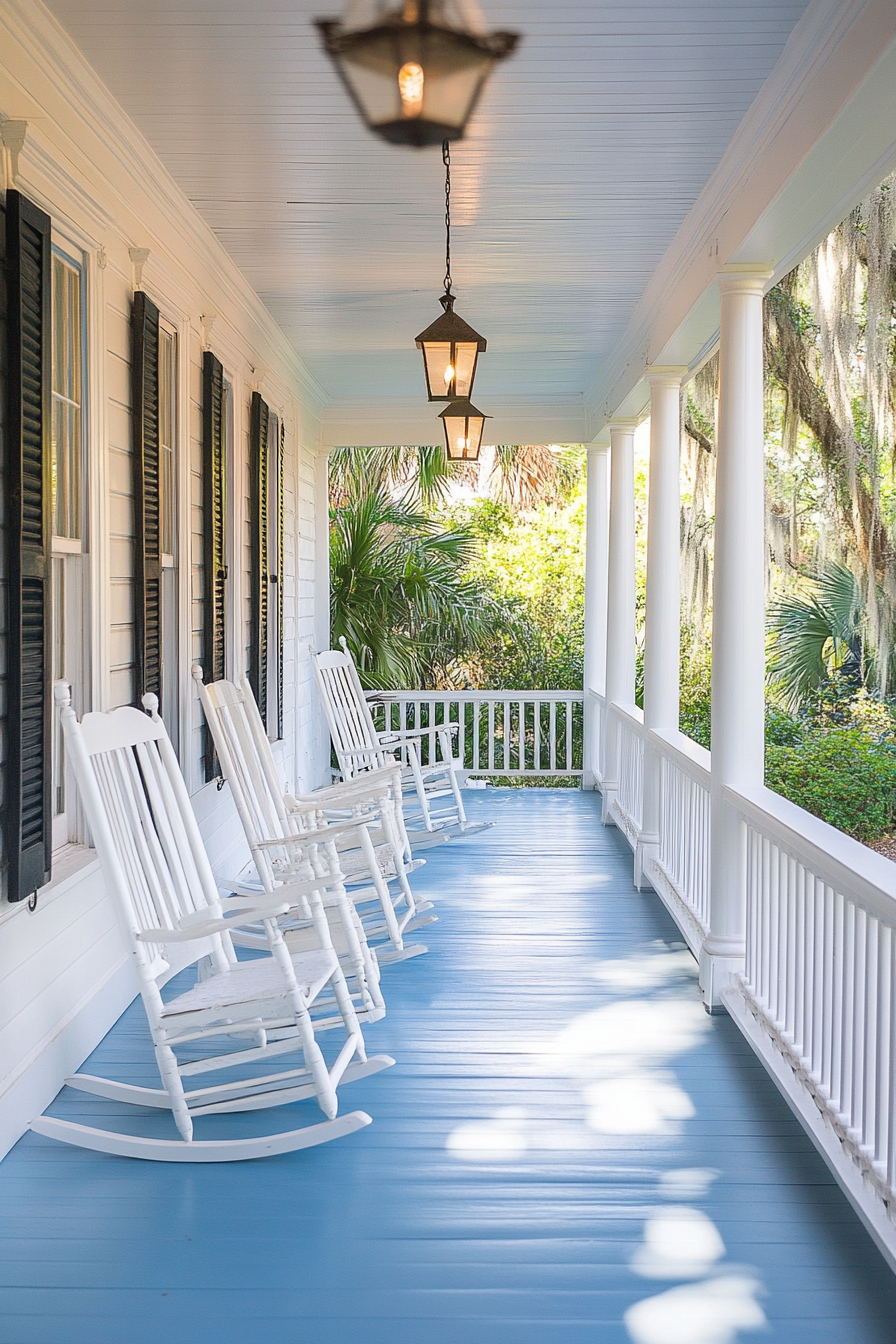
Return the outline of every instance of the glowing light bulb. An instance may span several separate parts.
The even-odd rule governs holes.
[[[462,451],[465,451],[469,446],[469,439],[464,437],[457,438],[457,448]]]
[[[455,379],[455,370],[449,362],[444,372],[444,381],[447,387]]]
[[[422,109],[424,85],[424,72],[422,67],[415,62],[407,62],[400,69],[398,73],[398,83],[402,106],[402,113],[404,117],[411,118],[418,116]]]

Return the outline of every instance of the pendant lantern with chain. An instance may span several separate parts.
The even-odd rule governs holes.
[[[450,236],[450,147],[447,139],[441,148],[446,172],[445,185],[446,266],[444,282],[444,293],[440,298],[444,313],[416,337],[416,345],[423,353],[427,392],[430,401],[451,401],[472,396],[478,354],[486,350],[487,341],[454,311],[455,296],[452,291]]]

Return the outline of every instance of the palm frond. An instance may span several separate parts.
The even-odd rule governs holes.
[[[864,610],[858,583],[852,572],[842,565],[831,564],[806,586],[806,591],[781,597],[770,605],[768,615],[769,645],[768,671],[770,687],[790,710],[798,709],[809,693],[821,687],[836,671],[861,680],[863,676],[863,640]]]

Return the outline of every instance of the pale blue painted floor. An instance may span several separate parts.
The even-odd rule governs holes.
[[[655,896],[632,890],[630,851],[616,831],[600,827],[596,796],[565,789],[470,793],[470,812],[496,821],[494,829],[430,852],[416,889],[438,899],[440,922],[424,931],[431,953],[383,972],[390,1014],[367,1032],[369,1048],[394,1054],[398,1067],[343,1091],[343,1107],[368,1109],[374,1125],[329,1147],[255,1163],[192,1168],[96,1156],[28,1134],[0,1166],[2,1216],[0,1344],[623,1344],[729,1344],[752,1340],[786,1344],[896,1344],[896,1283],[787,1107],[728,1018],[706,1018],[673,925]],[[90,1069],[155,1083],[141,1008],[127,1012],[91,1058]],[[307,1103],[253,1116],[207,1118],[203,1134],[270,1132],[320,1118]],[[123,1108],[63,1091],[52,1113],[120,1125]],[[170,1118],[133,1119],[147,1134]]]

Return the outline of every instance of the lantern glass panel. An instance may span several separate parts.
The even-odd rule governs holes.
[[[445,428],[446,446],[449,458],[456,460],[474,461],[478,459],[484,428],[485,417],[475,413],[471,415],[446,415],[442,417]]]
[[[456,344],[454,362],[455,378],[451,394],[459,398],[471,396],[478,353],[478,347],[476,343],[468,343],[464,342]]]
[[[454,342],[424,341],[423,348],[429,399],[452,401],[458,398],[471,396],[478,353],[478,342]]]
[[[364,41],[347,39],[336,57],[339,68],[370,128],[395,143],[434,144],[461,134],[496,56],[450,33],[409,27],[407,31],[393,28],[365,34]]]

